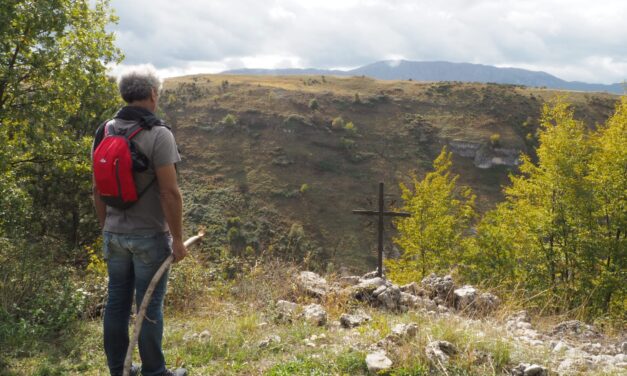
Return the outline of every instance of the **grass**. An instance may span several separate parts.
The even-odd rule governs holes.
[[[552,356],[546,347],[535,348],[513,341],[499,324],[510,313],[520,308],[517,304],[503,304],[503,309],[489,320],[477,320],[456,316],[435,315],[424,312],[393,313],[380,310],[349,299],[347,293],[339,292],[330,294],[320,302],[327,310],[329,325],[322,327],[312,326],[298,319],[290,323],[277,322],[274,302],[283,299],[305,305],[318,300],[300,294],[295,287],[293,277],[298,269],[293,265],[277,261],[268,261],[252,266],[244,266],[244,273],[234,280],[224,280],[209,273],[200,274],[186,289],[168,290],[164,347],[169,367],[185,366],[195,375],[366,375],[364,360],[370,346],[389,334],[394,325],[400,323],[415,323],[418,327],[418,335],[386,349],[395,366],[390,375],[423,375],[438,367],[428,360],[424,353],[425,345],[434,340],[445,340],[454,344],[459,351],[446,368],[448,375],[502,375],[521,361],[548,365]],[[0,361],[0,375],[106,375],[106,368],[101,342],[102,336],[101,321],[97,319],[74,323],[56,337],[22,339],[22,345],[3,346]],[[373,319],[362,326],[349,330],[340,328],[337,322],[341,314],[363,308]],[[186,260],[187,264],[177,264],[171,275],[191,269],[196,263]],[[282,339],[263,348],[258,344],[272,334]],[[534,318],[534,326],[543,327],[543,318]],[[338,277],[330,274],[326,279],[332,282]],[[211,286],[198,290],[197,285]],[[181,295],[176,299],[172,299],[173,294]]]
[[[320,302],[328,312],[328,324],[322,327],[312,326],[299,319],[287,323],[277,321],[274,304],[279,298],[306,305],[317,300],[299,294],[293,281],[296,266],[272,260],[245,269],[245,273],[235,280],[223,281],[206,278],[201,283],[210,284],[212,288],[201,291],[192,286],[192,301],[170,299],[165,314],[164,350],[169,367],[185,366],[192,375],[367,375],[365,357],[372,345],[390,333],[393,326],[399,323],[415,323],[418,327],[418,334],[395,345],[386,345],[387,352],[394,365],[388,375],[428,375],[434,372],[451,375],[505,375],[507,371],[522,361],[547,365],[552,358],[548,348],[534,348],[513,341],[495,320],[474,320],[458,316],[437,315],[424,312],[391,313],[350,300],[347,295],[340,293],[331,294]],[[76,323],[55,338],[30,342],[3,352],[0,364],[0,376],[32,375],[106,375],[107,371],[101,343],[102,335],[101,321],[96,319]],[[459,351],[443,369],[426,358],[424,348],[432,340],[445,340],[454,344]],[[342,329],[337,322],[341,313],[363,308],[373,319],[358,328]],[[281,340],[262,347],[259,343],[270,336],[278,336]],[[335,281],[336,275],[328,275],[328,281]],[[137,350],[134,359],[138,360]]]

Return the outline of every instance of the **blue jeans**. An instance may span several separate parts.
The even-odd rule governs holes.
[[[163,262],[171,254],[172,239],[169,233],[156,233],[148,235],[122,234],[103,232],[103,248],[109,276],[108,289],[108,298],[104,315],[104,346],[111,375],[122,375],[124,361],[129,341],[129,323],[134,291],[135,292],[136,308],[140,306],[145,292],[154,274]],[[138,340],[139,351],[142,363],[142,375],[147,376],[162,375],[166,370],[164,356],[162,350],[163,320],[163,304],[169,271],[166,271],[156,287],[147,309]]]

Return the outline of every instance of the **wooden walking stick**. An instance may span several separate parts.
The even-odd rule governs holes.
[[[132,362],[132,354],[136,344],[137,344],[140,332],[146,312],[147,308],[157,284],[165,272],[170,267],[175,257],[171,254],[166,259],[154,275],[145,293],[136,317],[134,328],[133,335],[128,347],[124,364],[123,372],[123,376],[130,376],[130,370]],[[200,230],[196,236],[191,237],[184,242],[185,247],[189,247],[201,239],[205,234],[204,230]]]

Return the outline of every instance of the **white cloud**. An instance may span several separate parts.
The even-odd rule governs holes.
[[[268,68],[285,67],[316,67],[323,68],[357,66],[385,59],[442,60],[522,67],[534,67],[565,79],[607,83],[620,82],[626,78],[627,2],[620,0],[593,2],[581,0],[442,0],[438,1],[398,0],[274,0],[263,2],[251,0],[209,1],[179,0],[175,2],[164,0],[113,0],[112,4],[121,19],[119,25],[113,27],[118,37],[118,45],[127,57],[125,64],[151,63],[167,74],[213,72],[234,67]]]

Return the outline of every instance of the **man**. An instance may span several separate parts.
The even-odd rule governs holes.
[[[101,198],[94,180],[94,202],[99,222],[103,230],[103,249],[109,275],[108,298],[104,315],[104,346],[111,375],[122,375],[124,359],[129,342],[129,322],[134,292],[137,308],[141,305],[144,294],[154,274],[166,258],[173,252],[175,262],[182,260],[187,253],[182,236],[182,199],[178,186],[175,166],[181,159],[173,136],[169,128],[155,116],[161,82],[153,70],[134,70],[119,77],[118,84],[120,93],[127,105],[97,131],[94,150],[103,138],[103,127],[107,127],[107,135],[122,133],[139,124],[143,129],[131,139],[141,153],[149,159],[147,171],[133,173],[139,198],[129,209],[119,209],[105,204]],[[166,369],[164,356],[162,350],[163,316],[162,311],[168,276],[166,271],[155,289],[142,326],[138,342],[140,356],[142,361],[141,374],[145,376],[186,375],[184,368],[173,371]],[[131,375],[139,374],[139,368],[134,365]]]

